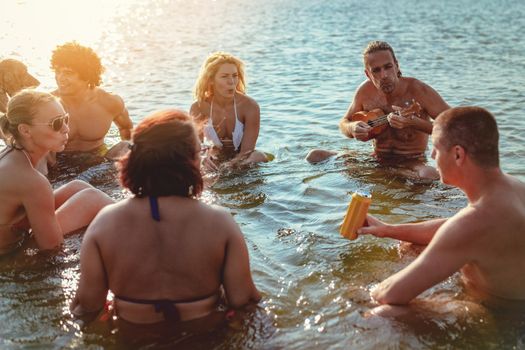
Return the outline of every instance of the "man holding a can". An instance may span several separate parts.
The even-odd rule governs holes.
[[[384,223],[370,215],[366,216],[368,225],[359,229],[358,234],[370,234],[380,237],[387,237],[418,244],[429,244],[420,255],[405,268],[380,283],[371,293],[371,297],[381,304],[406,305],[422,292],[446,279],[457,271],[461,271],[463,282],[489,303],[520,305],[525,301],[525,233],[525,184],[513,176],[503,173],[499,166],[498,133],[496,121],[488,111],[477,107],[459,107],[450,109],[440,114],[434,124],[432,137],[433,147],[432,156],[436,161],[442,183],[456,186],[464,192],[468,200],[468,205],[450,218],[432,220],[418,223],[393,225]]]

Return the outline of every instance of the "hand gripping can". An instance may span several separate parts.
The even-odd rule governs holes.
[[[359,193],[352,193],[352,199],[350,203],[345,217],[340,229],[340,234],[344,237],[353,240],[357,238],[357,230],[364,225],[368,209],[371,202],[371,195],[367,194]]]

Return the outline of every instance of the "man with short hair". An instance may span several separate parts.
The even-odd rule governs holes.
[[[129,140],[133,126],[127,110],[121,97],[110,93],[99,87],[103,70],[99,57],[92,49],[81,45],[75,42],[69,42],[56,48],[53,52],[51,60],[51,66],[54,71],[58,89],[53,92],[60,100],[70,117],[69,124],[69,140],[64,151],[72,151],[105,153],[104,144],[104,138],[113,122],[117,125],[122,140]]]
[[[352,116],[358,112],[368,112],[379,108],[386,117],[382,119],[387,123],[385,131],[373,138],[374,152],[379,161],[389,164],[396,164],[406,161],[417,177],[424,178],[437,178],[437,173],[434,168],[425,165],[425,153],[429,135],[432,131],[432,124],[431,120],[444,110],[450,108],[438,93],[428,85],[414,78],[402,76],[396,56],[392,48],[388,43],[381,41],[371,41],[363,52],[364,71],[367,78],[356,90],[353,100],[339,126],[341,131],[345,136],[365,142],[370,139],[372,128],[369,124],[363,121],[352,120]],[[314,162],[321,161],[337,153],[332,151],[314,150],[307,156],[307,161]],[[423,110],[417,114],[391,113],[402,110],[414,102],[418,102]]]
[[[379,284],[371,293],[372,298],[382,304],[406,305],[419,294],[460,270],[464,281],[479,294],[505,301],[525,301],[525,185],[514,177],[502,172],[499,166],[498,133],[496,121],[488,111],[477,107],[460,107],[450,109],[440,114],[434,124],[432,136],[433,147],[432,156],[436,161],[438,171],[442,182],[460,188],[468,198],[468,205],[449,219],[436,219],[419,223],[391,225],[382,222],[370,215],[366,218],[369,225],[358,230],[358,234],[370,234],[380,237],[387,237],[418,244],[428,244],[424,251],[408,266]]]

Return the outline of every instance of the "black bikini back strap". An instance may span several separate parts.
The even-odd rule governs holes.
[[[168,321],[180,321],[180,316],[179,312],[176,307],[171,301],[167,300],[158,300],[154,305],[155,311],[158,312],[162,312],[165,320]]]
[[[215,291],[210,294],[196,297],[186,298],[176,299],[178,300],[170,299],[147,299],[133,298],[125,296],[119,295],[115,295],[114,297],[121,300],[128,302],[142,304],[146,304],[155,305],[153,304],[168,302],[172,304],[183,303],[189,303],[203,300],[211,297],[218,294],[218,291]]]
[[[158,198],[155,196],[149,196],[150,207],[152,218],[156,221],[160,221],[160,215],[158,202]]]
[[[179,313],[175,305],[174,306],[174,301],[165,299],[153,300],[142,299],[125,297],[126,296],[116,296],[115,294],[115,298],[128,302],[139,304],[150,305],[154,306],[155,312],[162,312],[165,320],[170,321],[179,321],[180,317]]]

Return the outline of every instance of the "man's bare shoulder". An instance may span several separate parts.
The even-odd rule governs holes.
[[[377,94],[378,92],[376,88],[371,81],[367,79],[368,80],[363,81],[357,88],[355,93],[355,97],[368,96],[372,94]]]
[[[436,237],[444,238],[458,242],[467,242],[477,236],[479,237],[483,232],[487,231],[487,222],[485,210],[470,205],[461,210],[448,220],[438,231]]]
[[[507,174],[505,174],[501,181],[494,185],[493,190],[486,198],[484,205],[487,209],[488,212],[494,213],[495,219],[502,225],[506,225],[510,226],[509,229],[513,226],[517,225],[521,227],[525,227],[525,184],[517,178]],[[487,217],[491,213],[486,213]]]
[[[516,177],[513,176],[506,173],[505,178],[509,185],[512,190],[512,192],[516,194],[524,203],[525,205],[525,183]]]
[[[403,77],[402,79],[406,82],[409,91],[414,94],[420,94],[425,95],[431,92],[435,92],[435,90],[429,85],[422,81],[412,77]]]
[[[98,103],[104,107],[107,111],[113,115],[118,115],[123,111],[124,107],[124,101],[119,95],[108,92],[101,88],[94,88],[94,94]]]
[[[460,211],[446,222],[439,230],[435,237],[447,243],[447,245],[453,248],[459,248],[471,251],[475,251],[480,247],[486,247],[493,239],[494,233],[501,231],[501,220],[503,213],[490,205],[470,205]]]
[[[372,101],[376,101],[379,95],[379,91],[377,89],[370,80],[365,80],[358,86],[354,94],[352,102],[352,106],[363,106],[368,104]],[[357,108],[356,112],[363,108]]]

